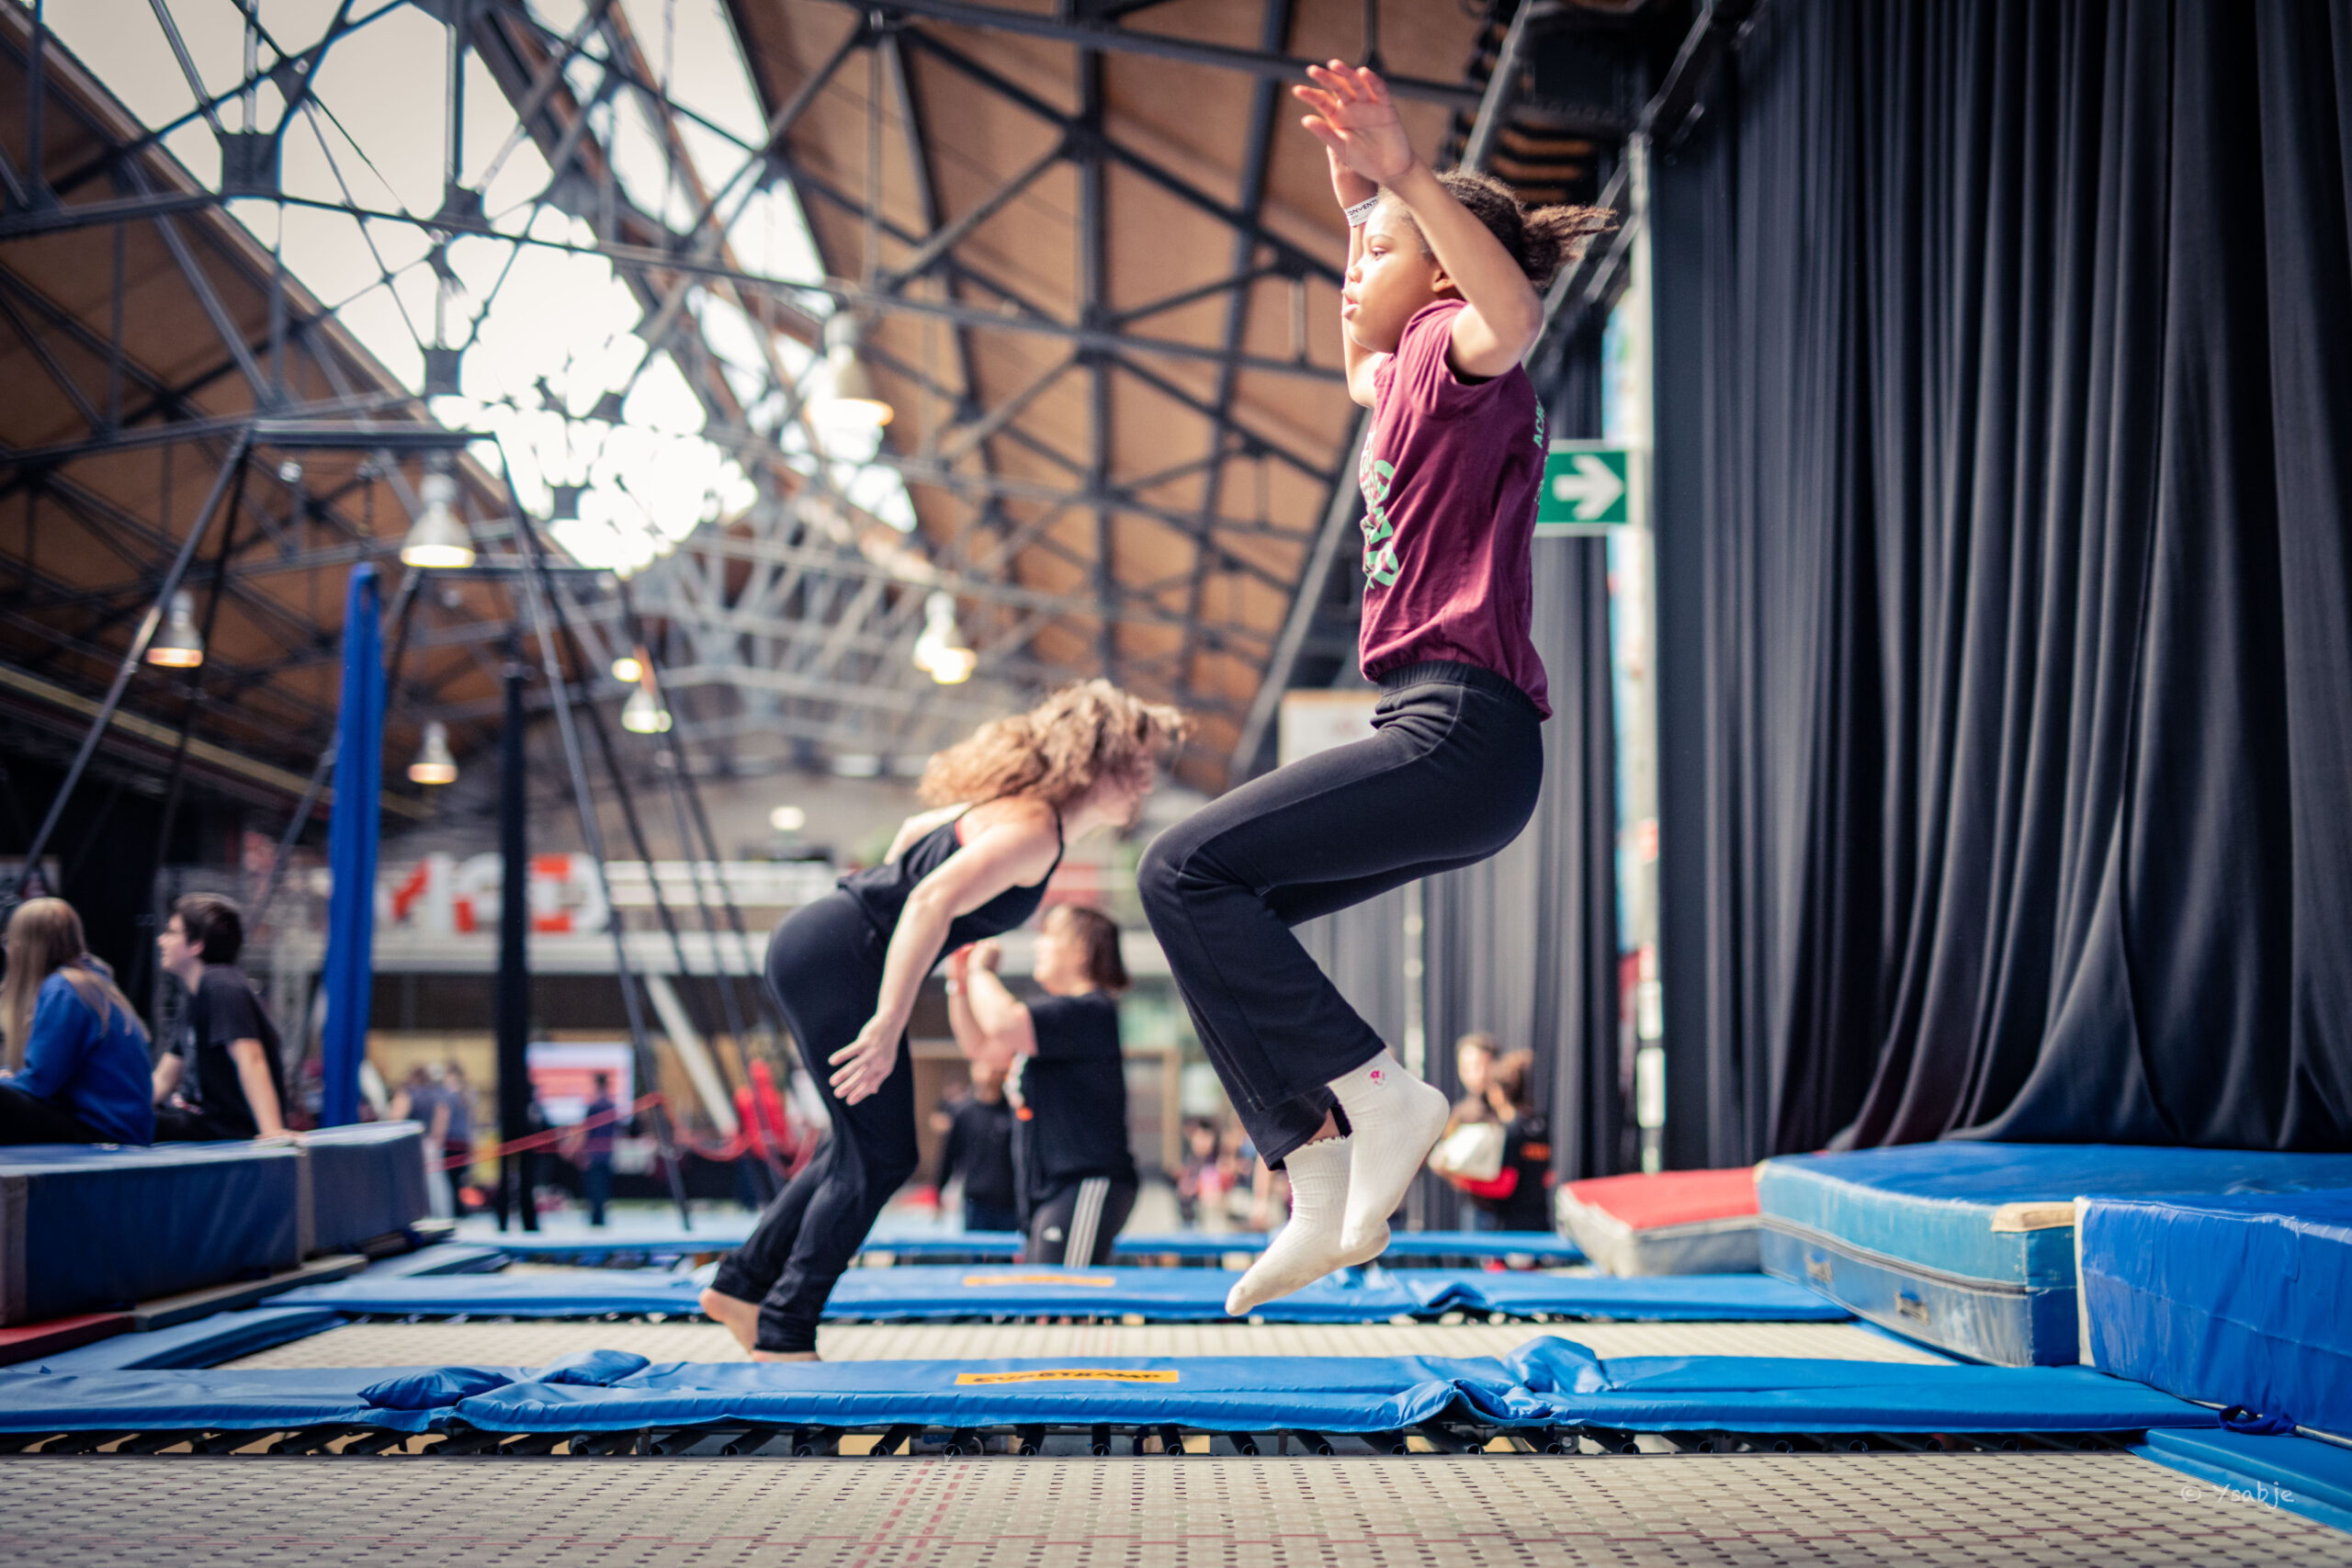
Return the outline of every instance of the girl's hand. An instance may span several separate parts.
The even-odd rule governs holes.
[[[1000,944],[992,940],[984,940],[971,946],[971,962],[978,967],[994,973],[1000,970],[1002,953]]]
[[[878,1016],[869,1021],[852,1043],[831,1055],[828,1063],[836,1068],[830,1080],[833,1091],[847,1104],[857,1103],[876,1093],[896,1066],[899,1030],[888,1027],[889,1021]]]
[[[1388,92],[1377,73],[1333,60],[1326,65],[1306,67],[1317,86],[1294,85],[1293,94],[1317,112],[1303,118],[1302,126],[1322,141],[1334,159],[1357,175],[1379,184],[1392,184],[1413,167],[1416,158],[1408,135]]]

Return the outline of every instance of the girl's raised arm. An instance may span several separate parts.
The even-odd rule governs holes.
[[[1301,121],[1338,162],[1393,193],[1411,215],[1444,275],[1469,306],[1453,319],[1449,363],[1457,373],[1479,378],[1500,375],[1518,364],[1542,330],[1542,302],[1516,261],[1488,230],[1449,195],[1432,172],[1416,156],[1392,99],[1376,73],[1335,62],[1307,69],[1317,86],[1294,86],[1293,93],[1317,111]]]

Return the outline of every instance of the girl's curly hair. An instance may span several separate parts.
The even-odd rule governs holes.
[[[1148,702],[1099,677],[1062,688],[1029,712],[988,722],[966,739],[932,756],[918,787],[922,800],[933,805],[983,801],[1017,794],[1035,795],[1060,808],[1086,794],[1101,779],[1140,773],[1168,760],[1190,731],[1190,717],[1173,705]]]
[[[1616,215],[1604,208],[1561,205],[1526,208],[1508,185],[1486,173],[1456,169],[1436,176],[1451,196],[1493,233],[1539,292],[1547,288],[1560,270],[1579,258],[1592,237],[1615,227]],[[1409,211],[1397,202],[1397,212],[1411,223]],[[1393,194],[1383,187],[1382,198],[1394,201]]]

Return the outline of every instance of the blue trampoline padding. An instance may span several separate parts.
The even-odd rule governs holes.
[[[1944,1349],[1996,1363],[2061,1365],[2077,1359],[2072,1201],[2075,1197],[2295,1191],[2352,1187],[2352,1156],[2113,1145],[2026,1145],[1951,1141],[1840,1154],[1780,1157],[1764,1163],[1757,1178],[1765,1271],[1815,1288],[1866,1317]]]
[[[1571,1264],[1584,1261],[1584,1254],[1573,1241],[1550,1232],[1433,1231],[1393,1234],[1382,1258],[1388,1260],[1417,1258],[1496,1258],[1528,1256],[1546,1264]]]
[[[1458,1270],[1374,1270],[1343,1271],[1257,1309],[1271,1323],[1363,1323],[1459,1311],[1654,1321],[1838,1321],[1849,1315],[1843,1308],[1810,1292],[1758,1275],[1634,1278]],[[828,1318],[889,1321],[1002,1316],[1138,1316],[1159,1322],[1221,1321],[1234,1273],[1222,1269],[1064,1269],[1044,1266],[975,1264],[850,1269],[840,1280],[827,1305]],[[563,1319],[620,1314],[695,1315],[701,1282],[693,1276],[652,1269],[582,1269],[508,1273],[395,1277],[373,1269],[353,1279],[294,1290],[274,1299],[281,1305],[322,1308],[354,1314]]]
[[[41,1359],[38,1365],[56,1372],[208,1368],[340,1326],[346,1319],[328,1308],[273,1306],[222,1313],[152,1332],[128,1334]]]
[[[615,1314],[699,1315],[700,1284],[692,1276],[658,1269],[579,1269],[534,1270],[529,1272],[378,1277],[373,1269],[351,1279],[294,1290],[274,1298],[281,1305],[322,1308],[347,1314],[539,1318],[589,1318]]]
[[[488,1431],[565,1433],[734,1422],[867,1427],[903,1423],[955,1427],[1164,1423],[1212,1430],[1396,1431],[1450,1414],[1513,1427],[1591,1425],[1642,1430],[2070,1432],[2213,1427],[2212,1413],[2148,1388],[2077,1369],[1904,1368],[1895,1378],[1883,1363],[1717,1357],[1600,1359],[1576,1342],[1544,1337],[1500,1358],[1093,1358],[791,1364],[647,1363],[642,1357],[594,1351],[540,1370],[473,1367],[245,1371],[0,1373],[0,1430],[251,1428],[344,1424],[413,1431],[463,1425]]]
[[[119,1147],[104,1145],[25,1145],[0,1149],[0,1325],[36,1321],[107,1308],[290,1269],[300,1261],[299,1208],[302,1156],[291,1145],[237,1143]]]
[[[362,1123],[318,1130],[303,1136],[308,1217],[304,1237],[310,1251],[349,1252],[364,1242],[405,1230],[430,1213],[424,1168],[424,1128],[413,1122]]]
[[[1025,1238],[1018,1232],[923,1232],[869,1235],[860,1251],[888,1253],[898,1258],[961,1258],[1010,1260],[1018,1257]]]
[[[1261,1253],[1269,1241],[1266,1234],[1258,1232],[1216,1233],[1195,1231],[1148,1235],[1122,1235],[1114,1240],[1114,1256],[1133,1258],[1172,1257],[1183,1259],[1216,1260],[1230,1253]]]
[[[2132,1452],[2226,1491],[2206,1500],[2240,1506],[2274,1506],[2352,1532],[2352,1450],[2322,1441],[2289,1435],[2259,1436],[2222,1429],[2152,1429]]]
[[[881,1321],[979,1315],[1136,1315],[1160,1322],[1223,1320],[1227,1317],[1224,1301],[1238,1275],[1227,1270],[1113,1267],[1086,1269],[1012,1264],[960,1267],[905,1266],[885,1269],[854,1269],[842,1277],[827,1304],[828,1316]],[[1378,1322],[1423,1311],[1414,1295],[1384,1270],[1345,1270],[1256,1309],[1267,1321],[1295,1323]]]
[[[1455,1272],[1416,1269],[1392,1276],[1416,1295],[1429,1298],[1423,1311],[1483,1311],[1644,1321],[1845,1321],[1852,1315],[1843,1305],[1781,1280],[1753,1274],[1612,1277],[1520,1272]]]
[[[368,1278],[380,1279],[493,1272],[506,1267],[510,1260],[506,1253],[495,1247],[455,1243],[440,1243],[373,1261],[366,1271]]]
[[[2092,1199],[2077,1205],[2077,1235],[2087,1359],[2101,1369],[2197,1400],[2243,1408],[2352,1438],[2352,1190],[2189,1199]]]

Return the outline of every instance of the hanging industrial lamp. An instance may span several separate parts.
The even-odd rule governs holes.
[[[615,657],[610,667],[610,672],[614,680],[621,683],[634,685],[640,682],[644,673],[644,665],[640,660],[633,655],[625,655]]]
[[[655,694],[650,682],[640,683],[622,705],[619,716],[622,727],[632,733],[655,734],[666,732],[672,728],[672,716]]]
[[[401,549],[400,559],[409,567],[424,570],[455,570],[473,566],[477,556],[464,525],[454,508],[458,490],[453,476],[437,470],[425,474],[419,491],[423,505]]]
[[[193,619],[193,595],[183,590],[174,592],[165,622],[149,645],[144,656],[146,662],[163,668],[186,669],[201,666],[206,655],[201,636]]]
[[[840,311],[828,320],[824,330],[828,382],[826,392],[816,412],[820,420],[827,423],[877,428],[890,423],[895,410],[880,393],[862,354],[862,323],[853,312]]]
[[[933,592],[925,602],[925,626],[916,640],[913,657],[915,664],[940,684],[957,684],[968,680],[977,669],[978,655],[964,639],[956,621],[954,595],[944,592]]]
[[[458,775],[458,768],[449,747],[446,724],[435,719],[425,724],[421,748],[416,759],[408,768],[408,776],[413,783],[428,785],[445,785],[455,782]]]

